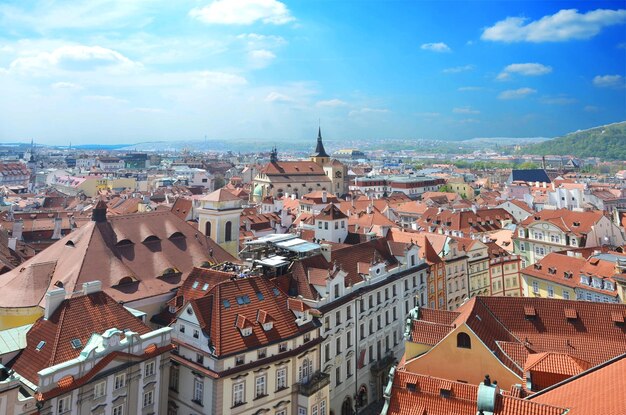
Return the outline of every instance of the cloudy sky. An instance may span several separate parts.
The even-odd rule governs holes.
[[[313,139],[320,119],[325,136],[333,140],[367,138],[448,138],[553,136],[580,129],[626,119],[626,13],[623,2],[474,1],[306,0],[106,0],[36,1],[0,1],[0,142],[36,139],[39,143],[108,143],[212,138]]]

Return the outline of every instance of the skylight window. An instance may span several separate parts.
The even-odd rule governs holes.
[[[43,341],[40,341],[36,347],[36,351],[41,351],[45,345],[46,343],[46,342],[42,340]]]
[[[256,292],[257,298],[260,300],[264,300],[264,297],[262,293],[260,292]]]
[[[279,296],[280,294],[279,290],[276,288],[274,288],[272,289],[275,296]]]
[[[71,344],[74,349],[78,349],[82,347],[82,341],[79,339],[75,338],[71,340]]]
[[[198,281],[195,281],[192,286],[193,289],[196,289],[198,287],[199,283]]]
[[[207,290],[209,286],[209,284],[207,283],[205,283],[202,288],[203,291],[207,291]]]
[[[223,304],[224,308],[230,308],[230,301],[228,300],[223,300]]]
[[[236,300],[239,305],[243,305],[244,303],[243,297],[239,296],[238,297],[237,295]]]

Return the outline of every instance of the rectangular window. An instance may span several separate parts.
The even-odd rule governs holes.
[[[563,292],[563,299],[567,300],[571,299],[570,298],[569,292],[564,289]]]
[[[198,339],[199,337],[199,331],[196,329],[194,329],[193,332],[193,338],[194,338]]]
[[[233,407],[236,406],[240,405],[244,403],[244,392],[245,384],[244,382],[240,382],[233,385]]]
[[[553,286],[549,285],[548,288],[548,297],[554,297],[554,290]]]
[[[341,367],[338,367],[337,366],[335,375],[336,379],[336,385],[340,385],[341,383]]]
[[[539,294],[539,285],[537,281],[533,281],[532,283],[533,289],[533,293],[535,294]]]
[[[336,354],[340,354],[341,352],[341,339],[339,336],[336,340]]]
[[[267,349],[265,348],[261,348],[263,349],[259,349],[257,353],[258,357],[258,359],[262,359],[266,357],[267,355]]]
[[[150,390],[152,391],[145,392],[143,396],[143,406],[144,408],[154,404],[154,391]]]
[[[331,356],[330,347],[330,343],[326,343],[324,346],[325,363],[326,362],[328,362],[330,360]]]
[[[397,291],[395,283],[392,287],[392,295],[395,297],[397,295]]]
[[[202,354],[198,353],[196,353],[196,363],[203,364],[204,362],[204,356]]]
[[[71,395],[70,395],[59,398],[57,402],[57,413],[61,414],[64,413],[69,412],[71,409]]]
[[[102,381],[94,385],[94,391],[93,393],[94,399],[100,398],[106,394],[106,381]]]
[[[126,386],[126,375],[127,374],[123,373],[120,374],[115,375],[114,380],[114,390],[117,390]]]
[[[349,378],[352,376],[352,360],[347,360],[346,363],[346,377]]]
[[[155,373],[155,361],[152,361],[145,364],[145,370],[144,377],[146,377],[153,376]]]
[[[193,402],[197,403],[201,405],[202,405],[203,401],[204,387],[204,382],[202,379],[194,378],[194,379]]]
[[[373,346],[371,344],[369,347],[369,361],[371,364],[374,360]]]
[[[351,347],[352,345],[351,335],[351,331],[348,331],[346,334],[346,342],[347,348]]]
[[[340,310],[336,312],[336,325],[342,324],[341,323],[341,312]]]
[[[319,407],[319,415],[326,415],[326,401],[325,399],[321,401],[320,400]]]
[[[267,376],[263,375],[258,377],[255,380],[255,397],[258,398],[262,397],[267,395],[266,390],[266,377]]]
[[[245,356],[246,355],[243,354],[235,356],[235,365],[243,365],[245,362]]]
[[[175,390],[173,391],[178,391],[179,383],[179,371],[178,367],[172,365],[170,368],[170,386],[169,384],[170,389]]]
[[[350,320],[352,318],[351,311],[351,307],[349,304],[346,309],[346,320]]]
[[[326,316],[324,319],[324,330],[327,331],[330,329],[330,317]]]
[[[119,405],[115,407],[113,407],[112,414],[113,415],[123,415],[124,413],[124,407],[123,405]]]
[[[276,373],[276,380],[277,390],[281,390],[287,388],[287,368],[283,367],[284,368],[279,368]]]
[[[365,326],[364,324],[360,324],[360,340],[363,340],[365,337]]]

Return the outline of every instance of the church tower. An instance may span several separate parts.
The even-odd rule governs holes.
[[[326,166],[329,163],[330,159],[329,155],[326,152],[323,145],[321,131],[321,127],[319,127],[318,132],[317,143],[316,148],[314,153],[310,156],[312,161],[322,167]]]
[[[198,223],[200,231],[212,239],[233,256],[238,257],[239,251],[239,239],[240,217],[242,210],[242,200],[231,193],[224,189],[219,189],[199,199],[201,205],[198,211]]]

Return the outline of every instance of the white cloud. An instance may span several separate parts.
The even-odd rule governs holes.
[[[295,101],[292,97],[283,94],[275,91],[271,91],[266,97],[265,100],[266,102],[285,103],[291,103]]]
[[[538,76],[547,74],[552,72],[552,68],[548,66],[538,63],[519,63],[506,66],[496,79],[500,80],[504,80],[510,78],[511,74],[518,74],[526,76]]]
[[[470,107],[457,107],[459,108],[454,108],[452,111],[457,114],[480,114],[480,111],[478,110],[473,109]]]
[[[82,86],[75,83],[69,82],[56,82],[51,85],[52,88],[57,89],[79,90],[83,89],[83,87]]]
[[[460,92],[464,92],[479,91],[483,89],[482,87],[474,86],[465,86],[463,87],[459,87],[457,90]]]
[[[542,97],[540,101],[545,104],[554,105],[568,105],[573,104],[578,102],[578,100],[574,98],[569,97],[566,95],[559,95],[557,96],[546,96]]]
[[[204,7],[200,8],[195,8],[190,11],[190,16],[199,20],[205,23],[213,24],[250,25],[259,21],[263,23],[280,25],[288,23],[295,20],[284,3],[276,0],[217,0]]]
[[[67,45],[56,48],[51,52],[39,52],[29,56],[20,57],[14,60],[10,65],[10,70],[20,72],[39,74],[44,75],[52,68],[71,71],[86,71],[95,69],[99,67],[104,67],[129,68],[141,66],[141,65],[132,61],[117,51],[99,46],[71,45]]]
[[[230,73],[215,71],[202,71],[189,74],[198,86],[208,86],[212,85],[219,86],[233,86],[246,85],[248,81],[242,76]],[[179,76],[174,75],[172,80],[176,80]],[[183,73],[183,80],[187,75]]]
[[[506,90],[500,93],[498,97],[500,99],[505,100],[520,99],[537,92],[535,89],[526,87],[513,90]]]
[[[288,43],[285,38],[275,35],[266,35],[254,33],[244,33],[237,36],[236,38],[243,41],[247,43],[248,48],[253,49],[261,49],[274,48],[285,45]]]
[[[624,78],[620,75],[604,75],[602,76],[598,75],[593,78],[593,84],[597,87],[606,87],[619,88],[624,86]]]
[[[329,99],[331,100],[326,100],[318,101],[315,106],[322,107],[340,107],[345,106],[348,104],[346,102],[338,99]]]
[[[538,20],[528,22],[528,19],[520,17],[509,17],[484,30],[481,37],[483,40],[507,42],[552,42],[567,41],[573,39],[587,39],[596,35],[605,27],[626,23],[626,10],[613,10],[599,9],[585,13],[580,13],[575,9],[559,10],[555,15],[547,15]]]
[[[369,108],[368,107],[357,110],[350,111],[348,115],[352,117],[353,116],[355,116],[367,114],[380,114],[387,113],[390,111],[387,109],[383,109]]]
[[[421,45],[420,47],[422,50],[426,50],[440,53],[447,52],[451,52],[451,50],[449,46],[442,42],[439,42],[435,43],[426,43]]]
[[[264,49],[254,50],[248,52],[248,59],[252,67],[257,68],[263,68],[269,66],[276,57],[274,53],[268,50]]]
[[[443,69],[443,73],[449,74],[454,73],[458,73],[470,71],[474,69],[475,67],[476,66],[470,64],[468,65],[454,67]]]

